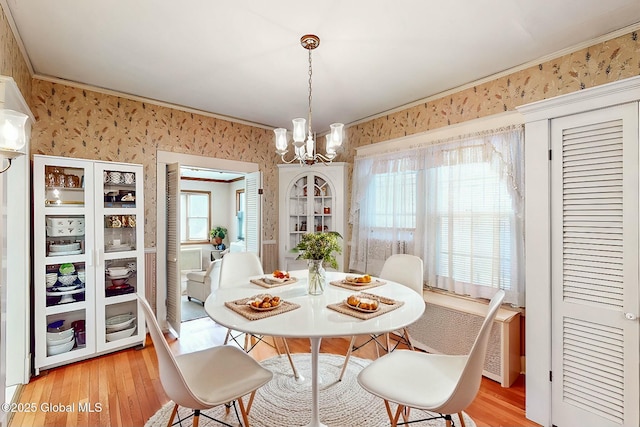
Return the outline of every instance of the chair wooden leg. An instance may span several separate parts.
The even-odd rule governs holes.
[[[168,422],[167,427],[171,427],[173,423],[173,421],[177,413],[178,409],[178,404],[175,404],[175,405],[172,411],[170,418]]]
[[[199,426],[199,422],[200,410],[194,410],[193,421],[193,427],[197,427]]]
[[[462,412],[460,412],[456,415],[458,415],[461,427],[466,427],[465,422],[463,417]]]
[[[415,351],[415,349],[411,341],[408,330],[405,326],[404,330],[404,336],[410,349],[413,351]]]
[[[345,358],[342,369],[339,376],[338,381],[341,381],[346,370],[352,351],[353,347],[355,343],[356,336],[352,336],[347,353],[346,352]]]
[[[451,415],[445,415],[445,423],[446,427],[452,427],[452,420]]]
[[[395,414],[392,413],[390,405],[388,400],[384,400],[388,416],[390,420],[391,427],[397,427],[399,418],[404,409],[404,405],[398,405]]]
[[[276,337],[272,337],[273,342],[273,346],[275,349],[279,357],[280,355],[281,357],[282,353],[278,344],[278,340]],[[287,343],[285,338],[282,338],[283,342]]]
[[[404,423],[406,423],[409,421],[410,411],[411,408],[406,406],[405,405],[403,412],[402,410],[402,415]]]
[[[286,338],[283,338],[283,342],[285,349],[286,355],[288,359],[292,369],[294,376],[294,378],[298,379],[299,375],[296,368],[291,356],[291,355]]]
[[[249,427],[248,412],[245,408],[242,398],[241,397],[237,399],[240,407],[241,415],[242,413],[243,422],[245,427]],[[253,396],[249,399],[252,400]],[[254,390],[254,392],[252,394],[256,392]]]
[[[390,353],[392,349],[391,348],[390,335],[389,333],[385,333],[386,349],[388,354],[389,353]]]
[[[250,394],[249,399],[246,407],[246,411],[247,415],[249,414],[253,403],[256,392],[256,390],[255,390]]]
[[[228,341],[230,337],[231,331],[231,329],[227,329],[227,331],[224,342],[224,345],[227,345]]]
[[[248,353],[251,345],[250,340],[250,334],[245,334],[244,347],[245,352]]]

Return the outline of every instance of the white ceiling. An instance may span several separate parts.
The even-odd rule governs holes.
[[[239,178],[244,177],[244,174],[235,173],[226,171],[222,171],[206,169],[195,168],[189,167],[180,167],[180,176],[184,178],[189,178],[209,180],[230,182],[234,180]]]
[[[466,0],[450,1],[420,0],[278,1],[250,0],[114,0],[101,2],[82,0],[1,0],[8,5],[35,76],[63,80],[230,117],[270,127],[291,127],[290,118],[307,116],[308,54],[298,43],[302,34],[313,33],[321,37],[320,47],[313,51],[313,129],[321,134],[333,122],[352,123],[577,46],[630,25],[634,29],[640,21],[640,0]]]

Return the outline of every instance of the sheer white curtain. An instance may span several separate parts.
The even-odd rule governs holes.
[[[523,130],[521,125],[442,141],[420,148],[356,159],[350,221],[353,225],[353,234],[350,269],[378,274],[386,258],[393,253],[412,253],[424,259],[427,285],[477,297],[491,297],[497,288],[506,289],[508,302],[518,306],[524,304]]]
[[[386,258],[395,253],[413,253],[416,246],[416,213],[418,209],[418,197],[415,190],[420,170],[423,166],[422,159],[403,153],[393,153],[380,158],[372,158],[358,159],[354,165],[352,203],[350,220],[353,225],[352,246],[350,266],[352,270],[371,273],[375,275],[379,274]]]

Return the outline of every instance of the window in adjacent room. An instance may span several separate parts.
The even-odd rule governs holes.
[[[211,193],[202,191],[181,191],[180,197],[181,209],[181,243],[207,243],[209,240],[209,233],[211,221],[211,212],[210,208],[211,204]]]

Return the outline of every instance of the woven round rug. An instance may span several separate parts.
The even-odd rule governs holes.
[[[357,374],[372,361],[352,356],[342,381],[337,382],[344,360],[343,356],[328,354],[319,354],[319,369],[320,391],[319,398],[321,422],[331,427],[386,427],[390,425],[383,400],[363,390],[357,382]],[[304,377],[304,381],[296,381],[287,358],[283,356],[273,357],[260,363],[275,374],[273,379],[257,391],[249,416],[251,427],[283,427],[304,426],[310,422],[311,414],[311,354],[292,354],[297,371]],[[166,426],[174,403],[170,401],[148,420],[144,427],[157,427]],[[233,409],[226,416],[224,406],[202,412],[233,426],[240,426]],[[443,418],[411,424],[413,426],[446,426]],[[416,420],[435,415],[412,409],[410,420]],[[217,427],[222,425],[201,415],[200,426]],[[186,408],[180,408],[179,414],[183,419],[193,412]],[[475,427],[475,423],[464,413],[466,427]],[[452,415],[455,425],[460,425],[457,415]],[[192,425],[190,420],[184,425]]]

